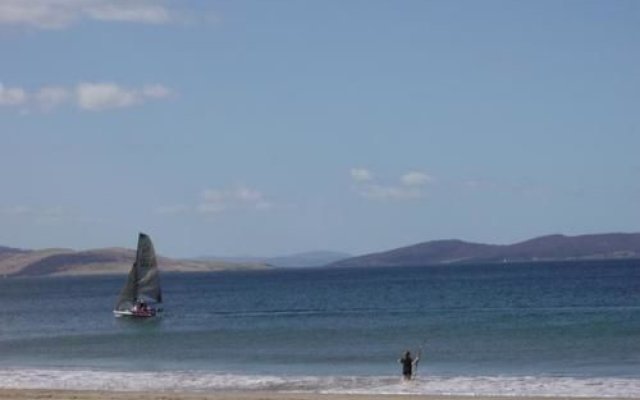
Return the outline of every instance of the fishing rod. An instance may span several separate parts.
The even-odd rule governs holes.
[[[418,367],[420,360],[422,356],[422,352],[426,341],[424,341],[418,346],[418,350],[416,354],[416,358],[414,362],[413,374],[412,379],[415,379],[417,376]]]

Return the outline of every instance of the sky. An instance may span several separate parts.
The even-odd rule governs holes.
[[[0,245],[28,249],[134,247],[138,231],[149,233],[159,254],[177,257],[218,256],[276,256],[316,250],[342,251],[357,255],[433,240],[453,238],[482,243],[508,244],[547,234],[640,232],[640,2],[631,0],[450,1],[332,0],[176,1],[117,0],[0,0]]]

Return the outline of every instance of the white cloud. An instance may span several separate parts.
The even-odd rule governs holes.
[[[380,184],[374,177],[373,173],[365,169],[353,169],[350,171],[353,181],[355,182],[354,189],[360,196],[370,199],[396,201],[416,199],[426,197],[423,189],[427,184],[436,181],[431,176],[423,172],[417,171],[409,171],[401,176],[398,183]]]
[[[5,87],[0,82],[0,106],[24,106],[27,112],[32,108],[49,111],[65,104],[75,104],[81,109],[91,111],[98,111],[110,109],[128,107],[144,103],[151,100],[159,100],[171,96],[171,90],[160,84],[149,85],[138,88],[127,88],[114,83],[84,83],[78,84],[74,89],[53,85],[44,86],[29,93],[25,89],[18,87]]]
[[[83,109],[96,111],[105,109],[127,107],[135,104],[140,101],[135,91],[123,88],[115,84],[109,83],[82,83],[77,86],[76,91],[78,106]]]
[[[25,90],[21,88],[14,87],[10,88],[5,88],[1,82],[0,84],[0,106],[17,106],[25,104],[27,101],[27,94]]]
[[[157,99],[167,97],[170,93],[169,89],[161,85],[148,86],[142,89],[129,88],[125,88],[113,83],[81,83],[76,88],[76,97],[78,106],[84,110],[98,111],[107,109],[127,107],[142,103],[149,99]]]
[[[147,1],[142,1],[127,0],[123,1],[92,1],[84,10],[89,17],[102,21],[130,22],[134,22],[152,24],[161,24],[170,22],[172,18],[171,12],[166,8],[158,4]]]
[[[220,213],[227,210],[240,208],[262,210],[271,208],[272,204],[268,201],[262,193],[257,190],[241,185],[234,187],[235,188],[218,190],[219,189],[207,189],[202,194],[200,203],[197,207],[197,211],[204,214],[213,214]]]
[[[422,172],[418,171],[412,171],[405,174],[401,177],[401,181],[403,185],[408,186],[422,186],[428,183],[433,182],[434,179],[428,175]]]
[[[122,22],[152,24],[160,24],[172,22],[174,18],[174,12],[163,6],[156,1],[146,0],[0,0],[0,24],[19,26],[26,26],[39,29],[60,29],[65,28],[83,19],[112,22]]]
[[[368,170],[363,168],[352,168],[350,172],[352,179],[357,182],[363,182],[372,181],[373,177],[372,173]]]
[[[25,25],[35,27],[42,29],[54,29],[63,27],[69,25],[75,19],[77,12],[74,12],[69,1],[43,0],[4,0],[0,2],[0,24],[15,25]],[[74,3],[79,3],[75,0]]]

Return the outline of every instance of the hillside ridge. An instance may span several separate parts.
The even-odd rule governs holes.
[[[507,262],[549,261],[604,259],[640,258],[640,233],[606,233],[571,236],[559,234],[548,235],[534,238],[508,245],[501,245],[466,242],[458,239],[436,240],[350,258],[329,264],[333,267],[410,266],[453,264],[477,262],[490,263]]]
[[[107,248],[78,251],[67,249],[57,249],[27,250],[0,246],[0,277],[26,277],[49,276],[94,275],[127,274],[135,260],[136,250],[121,248]],[[261,269],[269,268],[267,264],[255,262],[230,262],[206,260],[174,259],[166,257],[158,256],[158,262],[160,269],[164,272],[204,272],[228,270]]]

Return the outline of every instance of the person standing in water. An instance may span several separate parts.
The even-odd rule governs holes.
[[[419,361],[419,357],[412,358],[410,351],[407,350],[402,358],[397,361],[402,364],[402,374],[404,380],[408,380],[412,379],[414,372],[414,368],[418,361]]]

